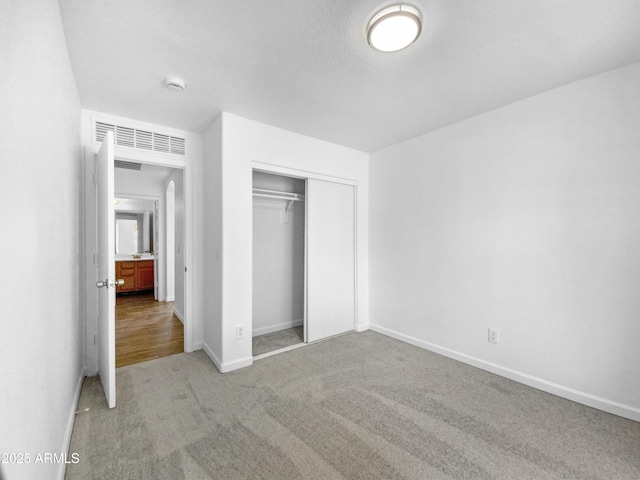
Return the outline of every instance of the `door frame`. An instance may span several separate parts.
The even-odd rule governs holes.
[[[97,256],[97,191],[95,183],[95,157],[97,150],[92,146],[84,146],[84,196],[85,200],[83,221],[84,227],[84,281],[83,296],[85,300],[85,335],[86,339],[84,351],[86,370],[87,375],[92,375],[98,372],[97,337],[97,294],[95,285],[98,280],[96,264]],[[115,145],[115,158],[123,160],[183,170],[184,228],[181,232],[185,266],[184,283],[184,309],[183,313],[184,327],[184,352],[194,352],[194,317],[193,288],[194,284],[193,269],[193,190],[192,167],[187,160],[150,152],[143,154]]]
[[[304,268],[305,272],[304,303],[304,342],[308,343],[308,317],[307,313],[308,303],[308,281],[307,277],[308,267],[307,263],[308,257],[308,220],[307,211],[308,207],[307,184],[309,179],[320,180],[335,183],[349,185],[354,188],[354,263],[354,331],[357,331],[359,323],[358,318],[358,277],[359,267],[358,230],[358,184],[357,180],[321,174],[315,172],[287,167],[260,161],[252,161],[251,165],[252,171],[257,171],[291,177],[305,180],[305,241]],[[253,243],[253,235],[251,235],[251,240]]]

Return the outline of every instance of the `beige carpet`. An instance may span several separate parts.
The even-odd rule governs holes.
[[[81,463],[68,465],[66,479],[416,479],[640,479],[640,424],[561,399],[372,332],[349,334],[257,361],[254,366],[221,376],[204,353],[182,354],[117,369],[118,407],[108,411],[98,378],[88,378],[83,388],[78,409],[91,408],[77,415],[70,451],[79,453]]]
[[[252,351],[254,357],[260,355],[291,346],[299,344],[304,342],[304,333],[303,326],[299,326],[258,336],[252,337]]]

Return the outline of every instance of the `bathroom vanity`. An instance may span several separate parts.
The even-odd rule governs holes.
[[[130,258],[128,259],[116,259],[116,278],[124,280],[124,285],[116,287],[116,293],[146,291],[154,289],[154,260],[147,258]]]

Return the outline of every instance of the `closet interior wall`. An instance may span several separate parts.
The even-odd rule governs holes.
[[[304,321],[305,265],[305,201],[291,201],[280,198],[273,198],[253,195],[253,316],[252,335],[257,336],[303,325]],[[288,194],[293,193],[305,196],[305,180],[262,172],[253,171],[253,188]]]

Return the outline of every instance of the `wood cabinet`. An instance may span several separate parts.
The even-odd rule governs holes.
[[[125,284],[116,288],[116,293],[134,291],[136,290],[135,276],[136,266],[138,262],[132,261],[117,261],[116,264],[116,280],[123,279]]]
[[[116,279],[123,279],[125,284],[116,288],[117,293],[151,290],[154,288],[154,260],[138,260],[136,261],[116,261]]]
[[[153,260],[136,261],[136,266],[136,290],[148,290],[154,288],[154,264]]]

